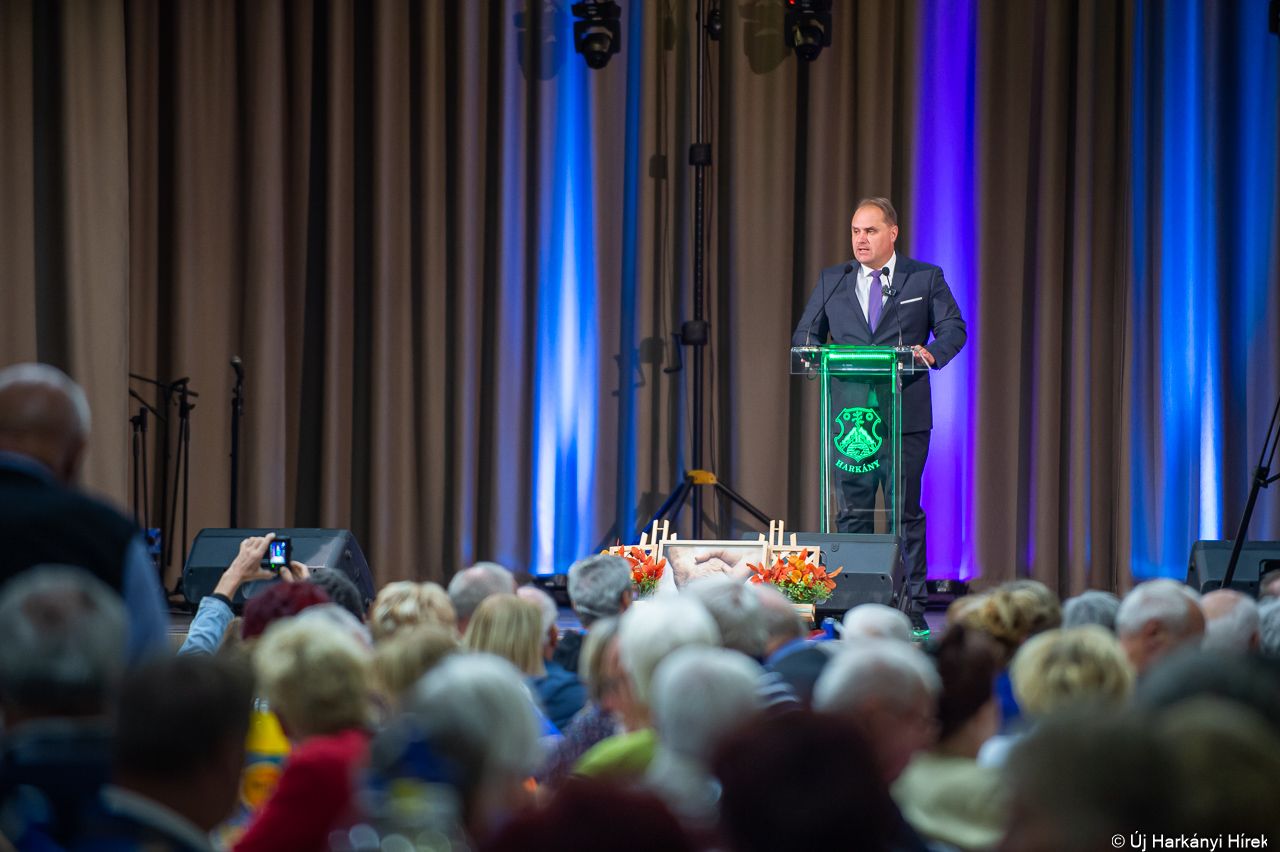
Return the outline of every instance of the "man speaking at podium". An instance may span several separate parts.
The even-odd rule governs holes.
[[[966,340],[965,322],[939,267],[897,255],[894,246],[898,232],[896,211],[886,198],[868,198],[860,202],[850,225],[855,261],[824,269],[793,335],[792,346],[826,345],[829,333],[833,345],[854,346],[910,347],[917,363],[940,370],[959,352]],[[906,563],[910,577],[911,617],[917,631],[927,631],[925,619],[927,562],[924,513],[921,507],[921,481],[933,424],[928,369],[902,376],[901,406],[902,446],[901,456],[902,524]],[[884,466],[867,474],[833,468],[838,484],[836,528],[843,533],[874,533],[875,499]],[[875,393],[862,388],[862,403],[874,410],[879,404]],[[833,402],[833,411],[841,412],[841,405]]]

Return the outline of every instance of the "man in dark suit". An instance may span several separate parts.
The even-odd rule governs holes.
[[[858,346],[910,347],[917,364],[940,370],[959,352],[966,340],[965,323],[939,267],[899,256],[893,248],[898,234],[896,211],[886,198],[870,198],[860,202],[850,225],[855,261],[823,270],[792,338],[793,346],[826,345],[829,333],[833,345]],[[901,457],[902,527],[912,597],[911,616],[916,630],[925,632],[926,576],[925,515],[920,505],[921,483],[933,423],[928,369],[903,375],[901,395],[902,453]],[[873,532],[875,497],[885,465],[857,471],[855,465],[837,466],[839,489],[837,529],[850,533]],[[888,389],[857,382],[832,382],[833,410],[837,414],[854,407],[876,413],[865,416],[875,418]]]

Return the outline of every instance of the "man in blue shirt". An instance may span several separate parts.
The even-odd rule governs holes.
[[[139,529],[130,519],[104,502],[77,491],[74,486],[87,446],[92,421],[84,391],[61,370],[46,364],[27,363],[0,369],[0,537],[6,544],[0,551],[0,585],[33,566],[44,564],[72,565],[87,570],[121,595],[129,618],[128,649],[130,660],[167,649],[168,614],[163,590]]]

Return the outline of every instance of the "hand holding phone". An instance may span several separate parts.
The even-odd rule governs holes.
[[[289,566],[292,559],[292,553],[291,540],[286,537],[278,537],[269,543],[263,567],[277,574],[284,568]]]

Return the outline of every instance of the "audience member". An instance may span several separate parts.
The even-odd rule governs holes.
[[[947,609],[945,616],[945,624],[948,629],[959,624],[970,624],[974,626],[978,626],[975,621],[965,621],[982,606],[986,599],[986,594],[968,594],[954,599]]]
[[[935,746],[937,732],[936,702],[942,686],[937,671],[927,657],[913,646],[895,640],[867,638],[850,642],[834,656],[817,682],[814,698],[815,710],[845,718],[859,728],[871,746],[885,784],[892,784],[917,752]]]
[[[1206,650],[1229,653],[1247,653],[1256,652],[1260,646],[1259,617],[1258,606],[1253,599],[1234,589],[1219,589],[1206,593],[1201,601],[1205,622],[1202,647]]]
[[[904,612],[882,604],[866,603],[852,608],[845,613],[842,624],[843,630],[842,636],[846,639],[865,638],[880,638],[911,642],[913,630],[911,620]]]
[[[463,647],[471,651],[496,654],[513,663],[528,677],[537,677],[545,674],[541,651],[543,634],[541,612],[536,605],[511,594],[504,593],[489,596],[482,601],[470,619],[462,641]]]
[[[547,715],[558,730],[563,731],[570,721],[583,707],[586,702],[585,689],[576,672],[567,671],[554,659],[560,636],[557,621],[559,613],[554,601],[548,594],[529,584],[517,590],[517,596],[538,606],[540,612],[543,632],[542,653],[545,675],[533,677],[531,685]]]
[[[261,563],[270,543],[276,538],[274,533],[250,537],[241,542],[238,555],[221,576],[212,593],[202,597],[178,654],[216,654],[226,641],[228,629],[235,618],[232,606],[234,598],[242,586],[250,582],[279,580],[283,582],[310,580],[310,573],[306,566],[297,562],[281,567],[277,573],[263,568]]]
[[[1260,602],[1268,599],[1280,597],[1280,568],[1274,568],[1262,574],[1259,580],[1259,586],[1258,599]]]
[[[1136,705],[1150,711],[1158,711],[1192,698],[1208,696],[1234,701],[1253,710],[1268,722],[1280,736],[1280,672],[1266,661],[1251,655],[1224,655],[1192,648],[1167,656],[1137,685]]]
[[[47,364],[25,363],[0,369],[0,539],[6,543],[0,551],[0,584],[31,567],[44,564],[72,565],[88,571],[122,596],[128,616],[128,648],[131,659],[168,650],[168,621],[164,593],[141,531],[136,524],[109,505],[74,489],[92,428],[90,411],[84,391],[63,372]]]
[[[693,581],[683,588],[682,594],[691,596],[701,602],[715,621],[719,630],[723,647],[742,653],[761,664],[766,654],[768,635],[764,610],[755,586],[727,575],[720,574]],[[757,686],[765,708],[773,713],[797,707],[798,699],[786,680],[774,672],[761,670]]]
[[[1157,661],[1185,645],[1199,645],[1204,633],[1205,621],[1198,594],[1183,583],[1164,578],[1146,581],[1135,587],[1123,600],[1116,616],[1116,632],[1129,659],[1140,677],[1146,674]]]
[[[327,851],[328,832],[349,814],[352,803],[352,774],[366,759],[370,734],[366,727],[369,716],[369,652],[350,634],[327,625],[323,619],[292,618],[277,621],[268,628],[254,650],[254,662],[260,688],[294,746],[275,791],[236,846],[237,852],[314,852]],[[272,588],[296,588],[305,584],[281,585]]]
[[[1085,591],[1078,596],[1070,598],[1063,603],[1063,614],[1062,627],[1067,628],[1077,627],[1087,624],[1095,624],[1114,632],[1115,628],[1115,618],[1120,605],[1120,599],[1110,592],[1093,589]]]
[[[415,688],[412,713],[432,749],[450,763],[462,801],[463,822],[470,836],[478,843],[485,843],[504,820],[533,804],[526,783],[545,755],[538,742],[540,726],[520,673],[509,661],[490,654],[478,654],[450,655],[425,676]],[[402,741],[388,744],[392,753],[403,748]]]
[[[115,818],[99,828],[90,848],[107,848],[105,841],[128,841],[128,848],[155,850],[210,850],[209,833],[232,813],[238,794],[252,702],[253,679],[246,666],[204,656],[185,656],[154,661],[129,674],[120,697],[115,736],[115,784],[104,788],[101,797],[105,810]]]
[[[0,709],[3,713],[3,753],[0,759],[0,815],[4,835],[20,850],[58,848],[74,838],[81,825],[99,812],[98,792],[109,781],[111,766],[109,716],[113,711],[125,665],[128,618],[119,597],[107,585],[84,570],[65,566],[36,566],[0,586]]]
[[[567,588],[570,602],[583,630],[566,630],[556,651],[555,661],[568,671],[575,672],[579,669],[578,658],[585,635],[599,619],[619,617],[632,602],[633,592],[630,562],[625,558],[608,554],[597,554],[573,563],[568,572]]]
[[[631,730],[638,730],[647,725],[647,714],[641,719],[628,680],[620,664],[617,646],[618,619],[603,619],[595,622],[582,648],[579,677],[586,683],[588,703],[563,729],[563,738],[554,746],[538,776],[539,782],[557,787],[567,779],[578,760],[592,747],[606,738]]]
[[[306,581],[276,583],[267,587],[246,602],[241,632],[243,640],[257,640],[272,624],[281,619],[296,615],[308,607],[331,603],[328,594],[318,586]]]
[[[394,713],[406,709],[407,694],[420,678],[432,669],[446,657],[458,650],[458,641],[452,630],[435,623],[428,622],[404,626],[388,638],[376,644],[372,664],[372,679]]]
[[[809,852],[837,848],[851,852],[889,852],[898,833],[899,821],[870,748],[859,731],[845,720],[803,712],[756,720],[724,738],[712,759],[710,768],[721,783],[721,831],[730,852]]]
[[[1114,847],[1112,838],[1177,834],[1176,812],[1173,803],[1177,792],[1175,766],[1165,743],[1145,719],[1078,712],[1067,712],[1046,720],[1013,750],[1004,772],[1006,794],[1010,797],[1008,828],[997,852],[1080,852]]]
[[[997,733],[1002,718],[993,686],[998,669],[999,652],[985,633],[958,625],[948,630],[937,647],[936,664],[941,683],[938,705],[938,740],[935,748],[917,752],[892,788],[892,794],[908,823],[924,837],[965,850],[985,850],[993,848],[1003,834],[1004,816],[998,770],[978,765],[977,758],[981,746]]]
[[[321,566],[310,570],[309,581],[324,589],[334,604],[341,607],[364,624],[368,620],[367,607],[356,584],[342,571],[333,568]]]
[[[772,585],[758,585],[754,590],[764,613],[767,638],[764,663],[766,671],[776,673],[788,686],[800,704],[806,708],[811,707],[814,685],[830,658],[828,644],[808,640],[804,624],[790,600]]]
[[[1275,661],[1280,661],[1280,597],[1271,597],[1262,601],[1259,607],[1259,624],[1260,650],[1264,656]]]
[[[464,634],[473,615],[483,600],[491,595],[500,594],[514,594],[516,590],[515,580],[511,572],[496,563],[488,562],[481,562],[453,576],[449,584],[447,592],[455,611],[459,633]]]
[[[646,785],[664,800],[669,810],[691,830],[711,833],[717,821],[720,789],[707,766],[717,745],[738,726],[757,715],[764,706],[756,686],[762,671],[758,663],[736,651],[694,645],[675,650],[660,663],[653,677],[652,716],[659,744],[645,774]]]
[[[387,584],[377,594],[370,608],[369,624],[375,643],[390,639],[400,628],[427,623],[435,624],[457,634],[458,618],[449,594],[438,584],[430,582],[397,581]]]
[[[704,606],[690,596],[679,595],[658,598],[630,608],[621,619],[618,640],[619,660],[628,680],[633,706],[633,717],[625,733],[602,740],[585,754],[574,768],[577,773],[600,778],[637,779],[647,770],[656,746],[656,736],[650,725],[651,684],[654,672],[663,659],[678,648],[690,645],[720,646],[720,634],[715,622]]]
[[[574,779],[565,785],[545,808],[515,816],[488,848],[488,852],[596,852],[607,849],[611,852],[693,852],[695,848],[684,834],[680,826],[657,797],[650,794],[592,781]]]

